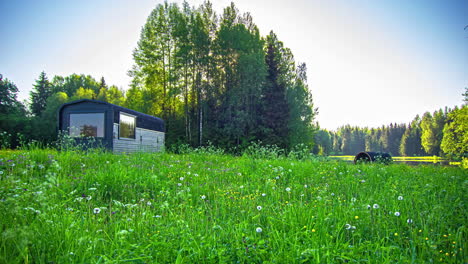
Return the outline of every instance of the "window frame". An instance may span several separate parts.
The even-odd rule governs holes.
[[[134,141],[136,140],[137,116],[126,113],[127,112],[120,111],[119,114],[118,138],[124,140],[130,140]],[[121,117],[122,115],[133,118],[134,122],[133,135],[135,137],[131,138],[127,137],[122,137],[121,134],[122,121]]]
[[[80,112],[72,112],[68,113],[68,135],[73,138],[83,138],[90,137],[95,138],[102,139],[106,137],[106,112],[104,111],[82,111],[84,112],[78,111]],[[72,123],[72,115],[82,115],[85,114],[102,114],[102,136],[97,136],[99,135],[93,136],[82,136],[81,133],[77,136],[71,135]],[[98,132],[95,133],[98,134]]]

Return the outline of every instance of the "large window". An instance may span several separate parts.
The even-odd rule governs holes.
[[[104,137],[104,113],[70,113],[70,118],[69,135],[72,137]]]
[[[120,113],[119,135],[120,138],[135,139],[136,120],[135,116],[127,115],[129,114]]]

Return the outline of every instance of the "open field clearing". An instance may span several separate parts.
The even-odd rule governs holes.
[[[0,151],[0,263],[304,263],[466,263],[468,172],[458,167],[390,165],[354,165],[345,162],[283,159],[270,160],[204,153],[181,155],[155,154],[116,155],[105,153],[58,152],[51,150],[33,150],[29,151]]]

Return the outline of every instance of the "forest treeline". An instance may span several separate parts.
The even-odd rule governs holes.
[[[405,156],[424,155],[468,156],[468,110],[466,104],[460,108],[441,110],[416,117],[410,124],[394,124],[377,128],[362,128],[346,125],[334,132],[320,129],[314,121],[317,113],[307,81],[306,64],[296,62],[292,52],[278,38],[274,32],[262,37],[249,12],[242,15],[232,2],[220,15],[215,13],[209,1],[197,7],[191,7],[186,1],[181,5],[166,3],[158,4],[152,11],[142,28],[139,40],[133,54],[134,64],[129,73],[132,78],[130,89],[124,91],[113,85],[108,85],[103,77],[99,80],[87,75],[54,76],[50,81],[45,72],[40,73],[26,103],[17,102],[18,89],[6,76],[0,77],[0,147],[14,147],[28,141],[35,140],[45,143],[54,142],[57,138],[57,110],[64,103],[80,99],[98,99],[162,118],[166,124],[166,148],[187,144],[194,147],[210,144],[235,153],[241,152],[252,143],[277,146],[282,149],[291,150],[297,146],[310,149],[315,153],[324,155],[339,154],[353,155],[363,150],[388,152],[392,154]],[[465,103],[468,95],[465,91]]]
[[[305,63],[296,64],[293,54],[278,38],[273,31],[262,37],[250,13],[241,14],[233,3],[225,8],[221,16],[215,13],[209,1],[198,7],[191,7],[186,1],[182,6],[166,3],[157,5],[152,11],[142,29],[139,41],[133,55],[135,64],[129,72],[132,78],[131,88],[125,93],[114,86],[108,86],[103,78],[97,82],[93,77],[84,75],[54,76],[50,82],[44,71],[40,74],[32,91],[28,108],[16,102],[8,111],[16,116],[16,120],[2,120],[1,129],[10,132],[18,132],[41,141],[50,142],[56,138],[56,111],[62,103],[84,98],[102,100],[162,118],[166,123],[166,146],[185,144],[200,146],[209,143],[229,150],[243,149],[252,142],[278,146],[283,149],[291,149],[297,145],[313,147],[315,126],[314,121],[316,113],[307,83]],[[5,78],[2,85],[9,86],[10,99],[15,97],[16,86]]]
[[[465,105],[451,109],[447,108],[438,110],[432,113],[428,112],[424,113],[421,118],[418,114],[409,124],[393,124],[376,128],[364,128],[347,125],[341,127],[336,131],[329,131],[320,129],[315,135],[315,143],[314,152],[323,155],[354,155],[361,151],[373,151],[386,152],[396,156],[421,156],[430,155],[445,156],[451,158],[468,157],[468,105],[468,88],[464,95]]]

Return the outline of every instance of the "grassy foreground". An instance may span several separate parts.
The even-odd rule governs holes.
[[[429,166],[411,167],[404,165],[355,165],[339,162],[302,161],[289,159],[264,160],[245,157],[203,154],[172,155],[160,154],[115,155],[103,153],[56,152],[51,150],[33,150],[29,151],[0,151],[0,263],[297,263],[467,263],[467,170],[451,167]]]

